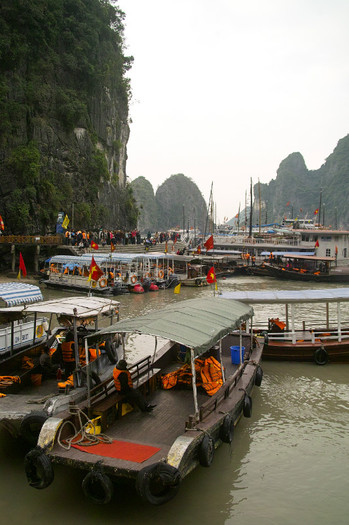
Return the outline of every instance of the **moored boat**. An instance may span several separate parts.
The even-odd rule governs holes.
[[[82,484],[85,495],[95,503],[107,503],[112,499],[114,481],[128,483],[133,482],[140,497],[150,504],[161,504],[173,498],[178,490],[182,479],[198,465],[209,467],[213,460],[215,448],[223,442],[231,443],[237,422],[242,415],[251,417],[253,387],[262,383],[262,370],[259,364],[263,346],[255,343],[252,334],[235,336],[231,333],[254,314],[252,308],[237,302],[214,298],[183,301],[139,317],[122,321],[116,325],[100,332],[99,336],[120,334],[123,340],[123,357],[125,357],[125,335],[134,333],[153,337],[155,341],[153,357],[147,355],[129,367],[134,386],[138,387],[146,398],[155,408],[151,413],[143,412],[125,403],[125,399],[115,388],[112,377],[91,391],[87,400],[74,406],[60,417],[48,419],[43,425],[36,448],[27,454],[25,464],[29,484],[36,488],[46,488],[53,480],[53,462],[88,471]],[[164,344],[157,348],[158,339]]]
[[[21,436],[32,444],[45,419],[64,410],[72,399],[82,400],[87,394],[86,365],[86,353],[83,347],[83,337],[98,330],[98,322],[105,316],[110,316],[111,322],[118,316],[119,302],[99,297],[69,297],[64,299],[45,301],[27,305],[0,309],[0,315],[23,317],[30,314],[39,315],[44,313],[50,317],[43,340],[8,355],[0,361],[0,425],[6,428],[13,437]],[[99,383],[115,364],[117,355],[115,346],[109,338],[103,347],[96,348],[93,354],[88,348],[87,353],[95,358],[88,368],[94,381]],[[47,375],[40,358],[45,348],[50,352],[52,366],[52,374]],[[65,360],[63,344],[68,334],[72,335],[71,355]],[[59,370],[63,375],[61,379],[57,374]],[[68,365],[71,370],[68,374]]]
[[[255,326],[255,332],[263,335],[264,339],[263,359],[268,359],[294,361],[312,361],[319,365],[337,362],[349,362],[349,333],[348,322],[344,320],[341,305],[349,302],[349,288],[330,289],[261,291],[249,292],[226,292],[222,294],[222,298],[236,300],[252,305],[281,304],[285,306],[285,317],[281,319],[275,316],[266,320],[263,325]],[[304,305],[306,314],[316,304],[323,305],[323,319],[319,319],[315,322],[297,315],[295,309],[296,305]],[[334,318],[330,316],[330,305],[333,305],[336,312]]]

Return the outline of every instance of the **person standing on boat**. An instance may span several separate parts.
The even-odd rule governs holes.
[[[151,412],[156,405],[150,405],[148,404],[139,390],[133,388],[133,384],[130,372],[127,369],[127,363],[125,359],[120,359],[116,365],[113,372],[114,384],[117,391],[121,394],[126,396],[126,401],[135,404],[139,407],[142,412]]]
[[[66,335],[65,340],[61,345],[62,359],[65,372],[65,376],[67,377],[71,375],[75,368],[75,351],[74,336],[73,332],[69,331]]]
[[[56,377],[57,377],[57,373],[60,368],[59,364],[52,363],[52,361],[50,353],[50,348],[47,346],[45,346],[41,355],[40,354],[39,363],[41,367],[43,378]]]

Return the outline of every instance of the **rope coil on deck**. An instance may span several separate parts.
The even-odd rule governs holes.
[[[78,416],[80,427],[78,430],[73,422],[69,420],[65,421],[61,426],[57,438],[57,443],[63,448],[69,451],[72,445],[89,446],[95,445],[101,443],[111,444],[113,440],[104,434],[95,434],[96,426],[94,422],[88,418],[88,417],[81,409],[73,407],[69,410],[70,414]],[[73,428],[74,436],[61,440],[62,429],[69,424]],[[83,415],[87,422],[83,424],[82,419]],[[87,431],[87,428],[93,429],[93,433]]]

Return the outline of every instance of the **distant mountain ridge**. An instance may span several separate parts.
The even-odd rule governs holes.
[[[207,215],[207,208],[206,203],[197,185],[189,178],[182,174],[174,174],[167,179],[158,188],[155,194],[151,184],[145,177],[139,177],[131,182],[131,186],[135,200],[139,209],[138,228],[142,231],[151,231],[166,230],[178,227],[187,229],[197,227],[204,232]]]
[[[308,170],[302,155],[298,152],[291,154],[281,162],[277,172],[277,177],[266,184],[260,184],[261,204],[261,222],[280,222],[286,216],[290,218],[302,217],[315,218],[314,212],[320,208],[320,192],[321,194],[321,216],[317,215],[317,220],[327,227],[349,228],[349,209],[347,201],[349,190],[349,134],[339,141],[333,152],[318,170]],[[259,210],[259,186],[254,184],[254,223],[258,222]]]

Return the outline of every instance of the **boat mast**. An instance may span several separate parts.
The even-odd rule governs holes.
[[[261,234],[261,192],[260,185],[260,181],[258,178],[258,183],[259,199],[259,234]]]
[[[252,178],[251,176],[250,183],[250,216],[249,233],[249,237],[252,237],[252,226],[253,210],[253,206],[252,189]]]

